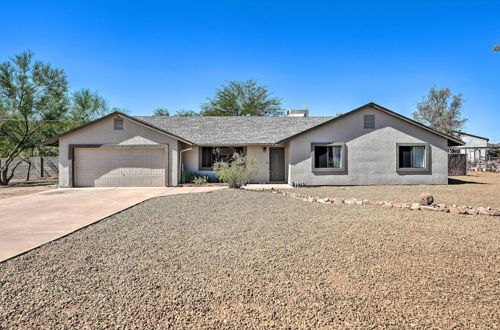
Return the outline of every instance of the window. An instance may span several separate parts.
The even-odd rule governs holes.
[[[419,145],[415,144],[398,144],[397,148],[398,152],[397,159],[397,170],[401,171],[408,170],[428,170],[428,145],[422,144]]]
[[[114,130],[123,130],[123,118],[115,118],[114,121]]]
[[[375,115],[364,115],[364,128],[367,129],[374,129],[375,127]]]
[[[344,144],[335,143],[333,144],[313,144],[312,148],[313,153],[312,157],[313,161],[313,171],[333,171],[344,170],[345,159],[344,154]]]
[[[231,162],[233,158],[236,153],[243,155],[245,154],[245,147],[201,147],[201,154],[200,169],[211,170],[212,166],[217,162]]]

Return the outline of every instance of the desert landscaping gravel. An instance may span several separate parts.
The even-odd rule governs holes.
[[[0,328],[95,328],[116,327],[139,328],[233,328],[296,327],[496,328],[500,326],[498,301],[500,294],[498,278],[500,249],[499,221],[497,217],[462,216],[435,212],[410,212],[400,209],[387,209],[377,206],[363,207],[305,202],[269,192],[239,191],[226,189],[210,193],[171,196],[153,199],[0,265]]]
[[[32,179],[29,181],[22,179],[14,179],[6,186],[0,186],[0,199],[4,199],[14,197],[31,194],[44,191],[51,189],[55,189],[57,182],[57,178],[42,178]]]
[[[441,203],[463,205],[475,207],[487,207],[500,208],[500,173],[478,172],[469,172],[469,176],[464,176],[450,177],[450,184],[446,185],[389,185],[385,186],[381,185],[377,186],[334,186],[308,187],[295,189],[296,192],[309,196],[328,197],[367,199],[397,203],[405,203],[418,202],[420,193],[427,192],[432,194],[436,203]]]

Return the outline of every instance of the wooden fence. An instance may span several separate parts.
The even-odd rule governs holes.
[[[467,175],[467,155],[465,154],[451,153],[453,154],[448,154],[448,175],[451,176],[463,176]]]

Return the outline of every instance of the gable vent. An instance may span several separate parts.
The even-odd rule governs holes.
[[[364,115],[364,128],[367,129],[371,129],[375,128],[375,115]]]
[[[115,118],[114,121],[114,130],[123,130],[123,118]]]

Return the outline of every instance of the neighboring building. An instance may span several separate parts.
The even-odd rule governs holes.
[[[467,161],[470,163],[475,163],[479,161],[486,161],[487,151],[490,147],[488,143],[489,139],[484,137],[456,131],[458,138],[464,142],[465,144],[461,146],[456,146],[451,149],[467,155]]]
[[[435,130],[373,103],[361,107],[336,117],[309,117],[306,112],[299,116],[287,117],[133,117],[119,112],[115,112],[44,142],[45,146],[59,146],[59,183],[61,187],[86,186],[175,186],[179,183],[181,171],[194,172],[213,177],[211,170],[212,163],[230,159],[233,153],[243,153],[255,158],[260,168],[254,182],[281,182],[311,185],[437,184],[448,184],[448,147],[463,145],[463,141]]]

